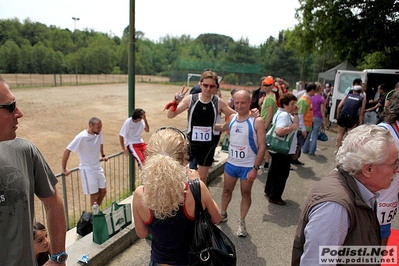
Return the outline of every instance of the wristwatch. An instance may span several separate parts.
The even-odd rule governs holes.
[[[260,166],[254,165],[253,168],[255,168],[257,170],[261,169],[260,168]]]
[[[65,263],[68,258],[68,254],[66,252],[63,252],[53,255],[50,254],[49,257],[51,260],[57,263],[61,264]]]

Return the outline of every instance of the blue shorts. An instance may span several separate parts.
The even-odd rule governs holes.
[[[224,169],[227,174],[232,177],[237,177],[241,179],[242,180],[247,180],[248,173],[252,170],[253,167],[243,167],[235,166],[229,163],[226,163]]]
[[[381,237],[382,239],[387,238],[390,236],[391,232],[391,224],[387,224],[385,225],[380,225],[380,229]]]

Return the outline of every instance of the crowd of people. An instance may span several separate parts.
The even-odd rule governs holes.
[[[250,208],[252,186],[261,168],[267,176],[264,192],[269,203],[283,206],[287,204],[282,198],[292,165],[304,165],[299,159],[302,153],[315,157],[317,150],[317,136],[321,128],[330,126],[327,119],[331,106],[333,87],[328,84],[308,83],[296,96],[289,89],[289,84],[281,78],[266,76],[261,78],[259,88],[251,93],[240,89],[232,90],[228,102],[221,98],[217,73],[207,69],[202,74],[194,91],[186,96],[187,90],[176,93],[166,106],[168,118],[173,118],[187,110],[187,135],[175,127],[162,127],[154,132],[146,144],[142,138],[142,131],[150,132],[145,110],[137,108],[123,124],[119,135],[120,145],[125,155],[132,155],[140,168],[139,177],[141,184],[135,191],[133,197],[133,214],[137,235],[142,238],[152,235],[150,265],[188,265],[188,248],[193,234],[195,217],[195,202],[188,181],[200,178],[202,207],[208,211],[212,223],[228,222],[227,210],[236,184],[240,179],[241,194],[240,217],[237,217],[237,237],[248,236],[245,219]],[[339,246],[374,245],[386,244],[390,233],[390,224],[395,214],[398,201],[399,181],[395,177],[399,170],[399,92],[390,92],[383,84],[379,86],[380,98],[372,102],[375,106],[366,110],[366,98],[362,81],[355,80],[351,89],[338,106],[338,130],[336,160],[337,167],[313,187],[305,203],[294,240],[291,265],[319,265],[319,247],[325,245]],[[0,177],[3,183],[11,175],[15,180],[0,188],[0,233],[3,237],[0,260],[0,265],[63,265],[67,258],[65,251],[65,217],[62,201],[56,189],[57,180],[37,148],[27,140],[16,138],[17,122],[23,115],[5,80],[0,77]],[[79,152],[81,180],[84,194],[90,195],[91,203],[101,204],[106,194],[106,178],[99,160],[107,161],[102,138],[102,123],[98,117],[89,119],[88,128],[79,133],[65,149],[62,159],[62,174],[70,175],[67,163],[71,152]],[[220,136],[220,132],[229,132],[228,158],[224,168],[224,180],[220,208],[213,199],[207,185],[207,177]],[[288,153],[267,150],[266,135],[273,125],[278,136],[292,136]],[[40,223],[34,223],[33,193],[44,202],[48,230]],[[365,113],[378,110],[378,125],[364,123]],[[220,113],[226,114],[226,122],[220,122]],[[388,220],[383,213],[392,214]],[[15,196],[8,189],[12,185]],[[11,219],[3,217],[6,212]],[[399,82],[395,89],[399,91]]]

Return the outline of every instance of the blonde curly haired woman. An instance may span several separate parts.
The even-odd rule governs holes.
[[[188,265],[188,249],[193,233],[195,217],[195,202],[188,185],[188,179],[199,178],[199,173],[186,167],[187,143],[185,136],[180,130],[172,127],[165,127],[157,130],[151,137],[147,146],[148,157],[140,175],[140,180],[143,185],[136,188],[133,198],[133,211],[136,233],[141,238],[145,238],[151,233],[152,237],[150,265]],[[201,182],[201,197],[203,208],[208,210],[212,222],[216,224],[220,222],[220,211],[205,184]]]

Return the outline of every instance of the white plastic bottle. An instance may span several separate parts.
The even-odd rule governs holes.
[[[98,204],[96,203],[98,202],[94,202],[93,206],[92,207],[93,215],[98,214],[99,213],[99,209],[100,209]]]

